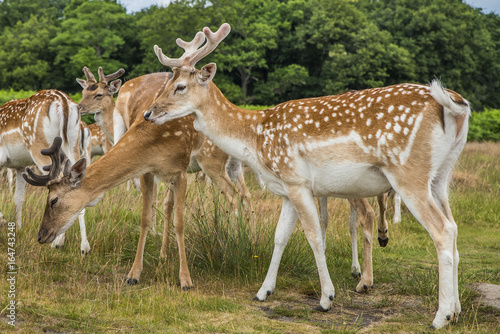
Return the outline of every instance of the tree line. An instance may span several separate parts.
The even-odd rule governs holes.
[[[196,32],[207,26],[215,30],[224,22],[231,24],[232,32],[204,62],[216,62],[219,70],[214,82],[233,103],[270,105],[291,99],[334,94],[349,90],[354,90],[405,82],[427,83],[436,78],[441,79],[445,86],[460,93],[471,102],[476,110],[500,107],[500,16],[481,12],[458,0],[177,0],[164,7],[153,6],[129,15],[117,0],[3,0],[0,5],[0,89],[29,90],[56,88],[69,93],[77,92],[81,88],[74,79],[83,77],[82,68],[87,65],[95,74],[100,65],[107,74],[121,67],[126,70],[125,80],[149,73],[169,70],[160,64],[153,51],[153,45],[158,44],[168,56],[179,57],[184,51],[175,44],[176,37],[191,41]]]

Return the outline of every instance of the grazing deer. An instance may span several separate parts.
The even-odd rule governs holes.
[[[191,152],[198,143],[200,134],[194,130],[192,123],[193,119],[189,117],[165,124],[160,127],[151,124],[140,117],[129,129],[116,145],[94,163],[86,167],[83,159],[66,168],[62,178],[58,177],[64,159],[60,157],[60,140],[55,140],[51,148],[42,153],[51,156],[52,162],[49,175],[39,176],[29,170],[24,175],[29,183],[38,186],[47,186],[49,190],[45,211],[39,233],[38,241],[43,244],[51,241],[70,227],[81,210],[88,206],[94,206],[108,190],[134,177],[141,177],[143,201],[140,236],[135,259],[126,281],[132,285],[137,283],[143,268],[143,255],[147,232],[152,222],[152,206],[154,175],[171,185],[165,203],[165,225],[161,257],[167,256],[170,219],[174,211],[174,228],[178,243],[180,262],[180,280],[182,289],[189,289],[192,285],[186,259],[184,243],[184,222],[183,213],[187,181],[187,170],[190,162]]]
[[[55,90],[44,90],[36,93],[29,98],[10,101],[0,107],[0,167],[16,168],[16,184],[14,198],[16,209],[16,215],[17,229],[22,227],[22,208],[24,200],[24,194],[26,183],[21,175],[25,167],[35,164],[40,171],[51,160],[40,153],[41,148],[48,146],[56,136],[62,137],[62,149],[66,154],[71,162],[75,162],[80,156],[80,119],[77,106],[65,93]],[[83,255],[90,251],[90,246],[87,239],[84,218],[84,211],[79,217],[81,233],[81,251]],[[53,242],[52,247],[61,247],[64,243],[64,234],[61,234],[58,239]]]
[[[83,89],[79,107],[82,114],[94,114],[96,121],[108,138],[116,144],[138,116],[142,118],[142,114],[146,109],[163,91],[172,74],[164,72],[145,75],[130,80],[121,86],[121,80],[112,81],[124,73],[123,69],[109,75],[104,75],[102,68],[98,68],[99,82],[96,81],[94,75],[86,66],[83,70],[87,80],[77,79]],[[251,211],[250,194],[245,183],[241,163],[230,157],[200,133],[197,137],[197,142],[191,153],[191,162],[188,172],[197,172],[202,170],[210,177],[228,199],[229,202],[237,209],[238,191],[242,197],[241,201],[244,207]],[[116,106],[112,95],[119,90]],[[156,190],[152,201],[156,204]]]
[[[429,85],[403,84],[344,93],[337,95],[288,101],[266,110],[254,111],[239,108],[227,100],[212,81],[216,71],[216,64],[210,63],[197,70],[195,64],[211,52],[230,32],[229,24],[223,24],[215,34],[206,27],[189,44],[177,38],[177,44],[187,51],[178,59],[167,58],[156,45],[154,50],[162,64],[173,68],[174,75],[162,94],[143,114],[146,120],[159,125],[178,118],[193,114],[195,129],[203,133],[225,152],[247,163],[275,194],[283,197],[283,204],[275,235],[275,246],[268,273],[255,299],[263,301],[274,291],[281,256],[296,222],[299,218],[315,256],[321,285],[320,310],[328,310],[334,297],[334,288],[327,267],[322,233],[314,197],[330,196],[348,198],[365,198],[381,194],[392,188],[399,194],[411,212],[430,234],[436,247],[439,267],[439,307],[432,325],[437,328],[456,321],[461,310],[458,291],[458,274],[457,227],[452,215],[448,199],[448,182],[452,169],[466,142],[470,109],[468,102],[457,93],[443,88],[437,79]]]

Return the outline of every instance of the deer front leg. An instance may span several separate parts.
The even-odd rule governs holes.
[[[182,290],[190,290],[193,286],[187,262],[185,249],[184,236],[184,229],[185,225],[183,213],[187,186],[187,176],[186,172],[182,172],[178,179],[172,183],[172,187],[174,203],[173,202],[174,212],[174,229],[178,245],[180,264],[179,276]]]
[[[326,197],[319,197],[318,200],[320,215],[320,222],[321,230],[323,238],[323,247],[326,253],[326,232],[328,225],[329,221],[328,212],[328,198]]]
[[[388,224],[386,219],[387,199],[387,193],[385,193],[378,195],[377,198],[379,208],[379,212],[378,235],[378,241],[381,247],[386,247],[388,243],[389,239],[388,234]]]
[[[147,233],[151,224],[152,214],[152,207],[151,202],[154,197],[154,175],[148,173],[141,176],[141,188],[143,199],[143,206],[141,220],[140,235],[135,260],[127,278],[127,283],[131,285],[137,284],[143,268],[143,256]]]
[[[283,198],[283,202],[280,216],[276,227],[274,241],[275,243],[271,261],[266,277],[254,300],[261,301],[265,301],[267,297],[273,293],[276,285],[276,280],[280,262],[283,252],[293,230],[298,218],[298,216],[294,207],[288,198]]]
[[[330,309],[335,294],[333,285],[328,271],[325,254],[323,246],[323,239],[317,210],[311,190],[305,187],[299,186],[290,186],[288,192],[289,198],[296,210],[309,243],[313,251],[315,258],[321,285],[321,295],[320,304],[317,310],[326,311]]]
[[[81,254],[84,255],[89,254],[91,249],[87,238],[87,237],[85,221],[85,209],[83,209],[80,213],[78,217],[81,237]]]
[[[26,183],[25,179],[21,176],[24,171],[23,167],[18,169],[16,169],[16,185],[15,190],[14,199],[16,210],[16,218],[17,228],[21,230],[22,224],[22,211],[24,200],[24,198]]]

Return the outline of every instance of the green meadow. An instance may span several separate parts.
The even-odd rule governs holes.
[[[31,333],[190,333],[448,333],[495,333],[500,329],[500,310],[485,306],[475,288],[477,283],[500,284],[500,143],[468,143],[456,166],[450,194],[451,206],[459,229],[458,248],[460,253],[459,280],[462,312],[457,325],[436,331],[429,328],[437,309],[438,281],[436,251],[430,236],[403,206],[402,224],[389,223],[389,244],[384,249],[378,246],[375,229],[373,250],[374,288],[363,295],[353,292],[358,280],[350,275],[351,247],[348,229],[349,203],[340,199],[329,199],[330,223],[327,232],[327,256],[329,269],[336,291],[332,309],[324,314],[313,310],[319,304],[320,285],[312,252],[298,223],[285,252],[280,268],[275,293],[262,303],[252,300],[264,279],[272,252],[274,231],[279,216],[281,199],[259,188],[252,173],[246,172],[246,180],[252,195],[253,215],[231,207],[211,183],[198,181],[194,175],[190,175],[185,210],[187,256],[194,286],[190,291],[181,291],[178,276],[178,254],[174,234],[170,235],[168,259],[159,259],[162,237],[159,233],[149,233],[144,254],[144,268],[139,284],[130,286],[124,282],[134,260],[139,234],[141,193],[123,184],[109,191],[98,205],[86,211],[87,231],[92,250],[87,256],[80,256],[80,233],[77,223],[68,230],[64,247],[56,250],[36,242],[45,204],[46,190],[28,186],[24,208],[24,224],[15,237],[15,259],[17,270],[15,285],[16,313],[15,327],[8,324],[9,289],[8,274],[8,226],[0,226],[0,330]],[[14,202],[6,180],[3,176],[0,180],[0,201],[5,217],[11,222],[15,215]],[[156,231],[162,231],[163,209],[159,203],[157,211]],[[158,203],[164,199],[165,184],[161,184]],[[392,218],[393,209],[389,204],[388,219]],[[359,232],[360,258],[362,253],[362,240]],[[376,200],[370,201],[377,212]]]

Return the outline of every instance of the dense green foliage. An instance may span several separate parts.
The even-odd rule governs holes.
[[[484,112],[478,113],[477,112],[472,114],[469,124],[468,141],[500,141],[500,109],[494,110],[486,109]]]
[[[158,44],[168,56],[179,57],[183,51],[174,43],[177,36],[189,41],[204,25],[216,29],[223,21],[231,24],[232,32],[213,54],[201,62],[215,61],[219,67],[215,82],[232,102],[269,105],[291,99],[337,93],[352,89],[360,89],[403,82],[426,83],[437,77],[449,88],[459,92],[470,101],[476,110],[499,107],[500,100],[500,16],[493,14],[486,14],[465,4],[460,0],[352,0],[175,0],[166,7],[154,6],[129,15],[118,0],[5,0],[0,3],[0,89],[35,90],[54,88],[73,93],[80,89],[74,78],[82,76],[81,67],[88,66],[94,71],[101,65],[107,74],[121,67],[126,69],[125,79],[156,71],[167,70],[158,61],[153,52],[153,45]]]

